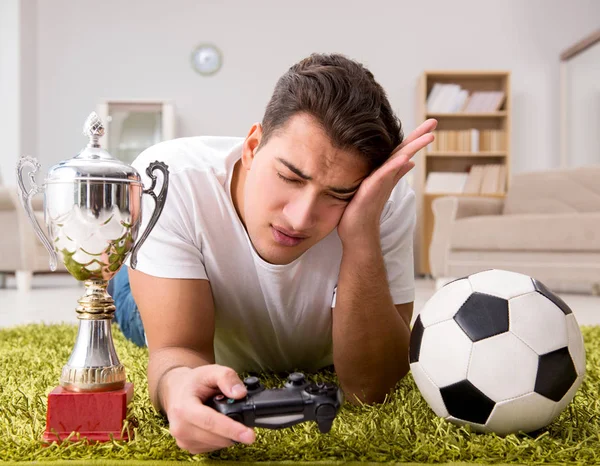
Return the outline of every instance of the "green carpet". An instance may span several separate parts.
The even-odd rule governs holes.
[[[587,375],[575,399],[552,425],[533,435],[510,435],[504,438],[491,434],[472,433],[468,427],[458,427],[436,417],[420,394],[410,375],[400,382],[391,396],[382,404],[367,406],[344,405],[329,434],[321,435],[315,423],[306,423],[280,430],[257,429],[257,441],[251,445],[239,445],[207,454],[193,455],[179,449],[169,433],[167,424],[155,411],[149,401],[145,376],[147,351],[127,342],[117,328],[113,327],[116,350],[127,369],[128,379],[136,384],[134,398],[129,410],[129,419],[139,421],[134,441],[90,445],[83,441],[42,447],[40,439],[45,427],[47,395],[57,384],[60,371],[71,353],[76,333],[76,326],[38,324],[0,330],[0,461],[13,463],[56,461],[55,465],[91,464],[166,465],[173,461],[199,461],[226,465],[230,462],[241,463],[283,464],[300,461],[324,465],[356,462],[461,463],[534,464],[590,464],[600,462],[600,398],[598,393],[600,369],[600,327],[584,327],[583,331],[587,353]],[[283,375],[265,374],[261,377],[267,388],[283,385]],[[337,382],[335,374],[325,371],[318,374],[307,374],[311,380]]]

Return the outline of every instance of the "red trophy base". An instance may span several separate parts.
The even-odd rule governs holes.
[[[66,440],[76,441],[85,438],[91,441],[100,442],[115,440],[128,440],[134,434],[123,428],[123,422],[126,417],[127,406],[133,396],[133,383],[126,383],[123,389],[111,391],[88,393],[67,391],[61,386],[55,388],[48,396],[47,418],[46,427],[43,437],[44,443],[59,442]],[[79,435],[71,434],[76,431]]]

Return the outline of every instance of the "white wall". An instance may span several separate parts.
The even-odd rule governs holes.
[[[38,102],[37,51],[37,0],[0,0],[0,176],[0,182],[9,185],[16,185],[15,165],[19,154],[36,155],[38,148],[38,134],[37,130],[38,118],[37,106]]]
[[[600,2],[593,0],[437,0],[423,1],[361,0],[305,0],[301,2],[222,0],[54,0],[38,2],[38,122],[39,126],[38,157],[46,166],[76,154],[86,142],[80,131],[86,117],[101,98],[148,98],[173,99],[178,117],[178,135],[245,135],[251,124],[260,119],[277,78],[292,64],[313,51],[342,52],[365,63],[387,90],[393,106],[408,130],[415,126],[415,90],[418,77],[424,69],[449,68],[508,69],[513,71],[513,170],[519,171],[559,166],[559,52],[598,27]],[[224,66],[216,76],[203,78],[189,67],[191,50],[202,41],[215,42],[224,52]]]
[[[20,56],[20,92],[21,108],[20,121],[21,133],[20,137],[21,153],[36,156],[38,149],[38,79],[37,68],[38,64],[37,19],[37,8],[38,0],[21,0],[21,22],[19,38],[21,47]]]
[[[600,164],[600,43],[597,44],[566,62],[567,118],[567,157],[568,165],[574,167],[586,166],[593,164]]]
[[[6,184],[16,184],[14,174],[14,165],[16,161],[16,154],[21,152],[20,129],[20,88],[19,84],[20,74],[19,58],[20,52],[19,28],[20,24],[19,0],[5,0],[0,2],[0,133],[0,182]]]

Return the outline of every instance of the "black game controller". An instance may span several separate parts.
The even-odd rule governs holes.
[[[343,392],[333,383],[310,383],[306,381],[304,374],[296,372],[289,375],[284,388],[266,390],[257,377],[247,377],[244,381],[247,391],[247,395],[244,399],[235,400],[219,394],[207,401],[206,405],[249,427],[260,427],[272,429],[278,429],[288,427],[303,422],[313,420],[317,422],[320,433],[326,433],[330,431],[335,417],[344,401]]]

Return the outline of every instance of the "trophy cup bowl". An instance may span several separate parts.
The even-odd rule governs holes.
[[[96,393],[124,389],[126,381],[125,370],[116,353],[111,332],[111,323],[115,310],[113,298],[107,292],[108,281],[116,274],[131,253],[130,266],[135,269],[137,261],[137,252],[158,220],[165,203],[168,187],[168,168],[163,162],[153,162],[145,170],[153,183],[145,190],[138,173],[134,168],[114,158],[98,144],[98,140],[105,131],[97,115],[92,112],[85,122],[84,133],[91,141],[76,157],[59,163],[51,168],[42,187],[36,184],[34,177],[40,166],[34,158],[25,156],[20,158],[17,167],[19,198],[37,235],[50,253],[50,268],[54,272],[60,259],[72,276],[85,284],[85,293],[79,300],[76,310],[79,321],[78,331],[73,350],[60,376],[60,386],[67,392]],[[138,240],[142,216],[142,194],[151,195],[155,202],[155,208],[144,232]],[[41,191],[44,195],[44,217],[48,236],[38,222],[32,208],[32,197]],[[155,169],[163,173],[162,189],[157,196],[154,190],[157,180]],[[25,187],[24,174],[27,167],[32,168],[29,173],[30,189]]]

